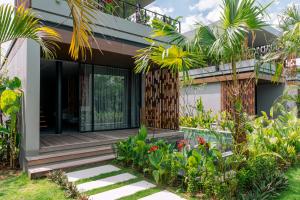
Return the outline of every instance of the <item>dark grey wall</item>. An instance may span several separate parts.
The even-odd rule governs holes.
[[[270,109],[277,98],[282,95],[285,88],[285,84],[281,83],[282,84],[263,83],[259,83],[257,86],[257,97],[256,101],[257,109],[257,115],[261,115],[261,111],[266,111],[268,114],[270,110]]]

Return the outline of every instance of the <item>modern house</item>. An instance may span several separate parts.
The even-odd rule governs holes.
[[[105,4],[111,1],[100,1],[104,6],[100,8],[95,23],[94,34],[102,52],[97,49],[97,45],[93,43],[93,55],[88,56],[86,60],[73,61],[68,54],[72,31],[72,21],[70,17],[70,11],[65,1],[61,0],[28,0],[26,5],[34,10],[47,26],[54,27],[61,35],[63,41],[59,43],[60,49],[56,52],[57,56],[55,60],[46,60],[41,53],[40,47],[33,41],[26,39],[14,41],[7,52],[8,59],[6,64],[9,76],[18,76],[22,81],[22,88],[24,92],[20,128],[22,138],[20,162],[23,168],[31,174],[40,174],[52,169],[67,168],[91,163],[102,162],[114,158],[112,145],[118,141],[136,133],[142,123],[154,128],[152,137],[164,137],[168,139],[173,139],[181,136],[178,132],[179,101],[178,94],[178,75],[167,71],[152,71],[145,75],[133,73],[134,59],[137,50],[148,45],[144,38],[149,36],[151,29],[147,24],[152,17],[158,17],[167,22],[175,22],[171,18],[143,9],[153,0],[121,0],[115,1],[118,5],[114,11],[105,9]],[[180,31],[180,22],[176,22]]]
[[[260,115],[262,111],[269,111],[272,105],[277,98],[282,95],[286,87],[291,84],[300,84],[299,74],[296,74],[293,78],[281,77],[277,83],[274,83],[275,66],[271,64],[266,64],[260,65],[255,57],[250,57],[244,60],[240,61],[237,65],[239,84],[243,92],[243,105],[246,112],[252,115]],[[180,109],[183,115],[190,107],[195,105],[196,101],[200,98],[202,99],[205,110],[211,110],[215,113],[222,111],[229,111],[231,107],[231,102],[229,92],[229,90],[232,85],[232,72],[230,64],[221,64],[217,66],[210,66],[203,68],[190,70],[189,73],[193,81],[180,88],[180,105],[185,105]],[[256,31],[256,37],[253,46],[255,49],[255,55],[265,55],[271,47],[272,42],[280,35],[279,31],[271,27],[265,27],[263,31]],[[195,31],[186,32],[186,37],[193,37]],[[249,46],[252,46],[252,40],[249,34]],[[296,67],[294,62],[294,65],[288,67]],[[257,76],[257,84],[255,78]]]

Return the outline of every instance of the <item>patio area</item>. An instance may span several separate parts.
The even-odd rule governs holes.
[[[52,152],[53,151],[73,149],[96,146],[113,144],[121,140],[125,139],[138,133],[138,129],[125,129],[121,130],[106,131],[96,132],[81,133],[77,132],[70,132],[59,134],[40,134],[40,153]],[[176,140],[176,138],[183,137],[183,135],[180,131],[165,129],[149,129],[148,132],[148,137],[160,138],[164,138],[168,140]]]

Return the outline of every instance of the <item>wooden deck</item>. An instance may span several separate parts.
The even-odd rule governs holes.
[[[104,131],[98,132],[80,133],[76,132],[72,133],[54,134],[41,134],[40,139],[40,152],[42,153],[54,151],[64,150],[78,148],[89,147],[108,144],[112,144],[124,139],[128,138],[130,136],[136,135],[139,129],[123,129],[125,130]],[[148,136],[149,138],[153,137],[160,138],[170,137],[175,136],[173,137],[178,137],[179,131],[170,130],[164,129],[158,129],[154,131],[148,131]]]

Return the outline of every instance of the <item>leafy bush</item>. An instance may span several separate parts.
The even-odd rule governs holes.
[[[21,108],[21,100],[22,92],[20,89],[21,85],[21,81],[17,78],[10,79],[1,77],[0,84],[0,144],[0,160],[5,163],[9,161],[10,167],[13,168],[17,167],[17,163],[19,155],[20,134],[19,134],[17,125],[18,123],[18,115]]]
[[[201,197],[209,199],[271,199],[277,196],[279,192],[287,187],[287,180],[283,174],[285,168],[296,161],[300,151],[300,121],[296,116],[295,112],[282,110],[280,114],[275,118],[271,109],[269,116],[265,113],[256,119],[243,115],[243,128],[248,134],[248,142],[242,146],[229,144],[234,154],[228,157],[223,157],[221,153],[216,148],[217,145],[206,142],[204,138],[196,136],[177,141],[176,144],[169,144],[164,141],[147,140],[146,127],[142,128],[138,135],[118,144],[118,160],[136,167],[146,174],[152,176],[156,183],[172,185],[180,188],[193,196]],[[222,129],[229,130],[232,124],[231,121],[227,121],[228,117],[227,113],[223,113],[218,123]],[[194,118],[185,118],[185,120],[191,120],[194,124]],[[200,102],[197,109],[203,109]]]
[[[270,114],[269,118],[266,113],[263,113],[263,116],[258,118],[254,120],[254,129],[253,134],[249,134],[249,149],[253,155],[263,152],[276,154],[290,163],[295,163],[297,156],[300,152],[300,119],[298,119],[296,114],[292,111],[285,112],[283,109],[282,112],[277,118],[273,119],[273,112],[271,108]]]
[[[129,137],[127,140],[119,142],[116,146],[117,152],[117,160],[128,166],[131,165],[136,166],[140,168],[142,168],[146,165],[147,159],[146,155],[149,148],[149,146],[146,142],[147,138],[147,131],[146,127],[142,126],[137,135],[133,137]]]

